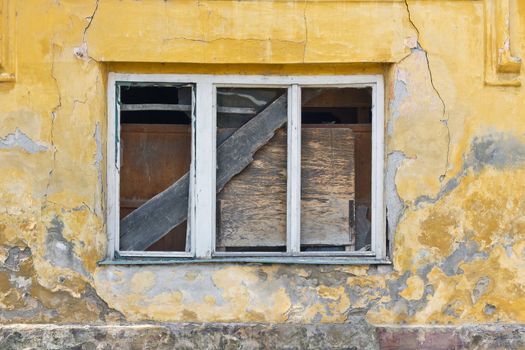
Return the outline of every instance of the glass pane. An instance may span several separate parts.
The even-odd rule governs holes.
[[[287,105],[286,89],[256,88],[218,88],[217,93],[217,186],[219,191],[217,195],[216,250],[224,252],[286,252],[286,201],[287,137],[286,133]]]
[[[167,229],[165,234],[157,239],[147,240],[149,231],[137,232],[126,231],[128,227],[123,223],[138,219],[128,215],[139,210],[144,203],[173,184],[179,181],[184,182],[183,176],[189,171],[191,160],[192,128],[191,124],[192,104],[192,87],[188,86],[120,86],[120,147],[121,157],[120,180],[120,201],[121,233],[120,250],[171,251],[189,251],[189,242],[187,230],[187,217],[189,182],[186,181],[178,196],[180,200],[175,208],[179,213],[174,226]],[[139,234],[141,243],[139,247],[129,248]],[[154,213],[160,215],[164,213]]]
[[[301,251],[341,251],[370,250],[371,172],[371,90],[350,88],[326,88],[324,89],[302,89],[301,170]]]

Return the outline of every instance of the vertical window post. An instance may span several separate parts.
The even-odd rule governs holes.
[[[119,171],[117,162],[119,158],[118,145],[118,116],[119,114],[116,91],[117,91],[116,82],[113,74],[110,73],[108,81],[108,114],[107,135],[108,139],[107,146],[107,190],[107,210],[108,246],[107,250],[109,258],[115,259],[115,252],[118,248],[119,228],[119,203],[118,199],[119,195]]]
[[[371,228],[372,232],[371,241],[372,248],[377,259],[386,259],[386,206],[384,200],[384,166],[385,162],[384,139],[384,130],[385,126],[384,117],[384,88],[382,79],[377,79],[373,86],[372,101],[372,194],[372,207]]]
[[[192,239],[195,249],[195,254],[197,258],[210,258],[213,250],[213,243],[215,235],[215,203],[216,145],[216,133],[215,128],[216,122],[214,85],[210,82],[201,82],[196,84],[196,135],[195,139],[196,151],[195,174],[195,216],[199,220],[194,220],[195,226],[194,234]]]
[[[300,219],[301,173],[301,92],[300,88],[297,84],[293,84],[288,90],[288,139],[287,141],[288,147],[287,194],[287,252],[293,255],[300,253]]]

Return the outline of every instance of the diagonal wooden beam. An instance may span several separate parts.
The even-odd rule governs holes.
[[[140,207],[121,220],[120,225],[120,249],[126,251],[140,251],[146,249],[160,239],[174,228],[186,220],[188,211],[189,181],[188,173],[165,190],[149,200]],[[277,129],[283,126],[287,119],[287,95],[283,94],[257,115],[237,130],[217,148],[217,191],[221,190],[228,181],[251,163],[253,154],[271,139]]]
[[[189,183],[189,173],[186,174],[165,190],[152,198],[120,221],[120,249],[124,251],[143,251],[167,234],[174,228],[186,220],[188,211]],[[287,94],[283,94],[226,139],[217,149],[217,167],[216,192],[221,191],[228,181],[244,169],[252,162],[254,153],[267,143],[274,135],[276,131],[287,122]],[[320,90],[308,90],[303,95],[303,103],[319,94]]]

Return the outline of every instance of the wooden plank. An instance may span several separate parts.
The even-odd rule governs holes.
[[[272,139],[254,155],[254,160],[239,174],[230,180],[217,195],[218,204],[217,233],[217,247],[269,246],[286,246],[286,207],[287,191],[286,187],[287,179],[286,173],[287,165],[287,138],[285,128],[279,128]]]
[[[346,199],[334,198],[328,198],[328,195],[322,196],[320,194],[318,199],[301,199],[301,245],[320,246],[346,246],[350,247],[354,245],[354,231],[351,225],[352,218],[350,217],[351,213],[349,208],[351,200],[347,199],[352,197],[350,193]]]
[[[227,199],[218,199],[218,206],[219,210],[218,223],[217,248],[232,247],[282,247],[286,246],[286,194],[284,200],[269,198],[259,198],[251,201],[246,197],[240,197],[236,200],[231,198]]]
[[[122,201],[135,200],[148,200],[176,181],[189,170],[191,159],[191,125],[165,124],[121,124],[121,157],[122,161],[120,175],[121,182],[120,187],[120,198],[122,207]]]
[[[356,201],[360,203],[371,203],[371,191],[372,185],[371,181],[372,165],[372,144],[371,133],[372,129],[370,124],[358,124],[352,127],[354,133],[355,143],[355,157],[356,179],[355,178],[356,186]]]
[[[354,241],[354,229],[350,224],[353,219],[353,212],[349,211],[350,202],[355,200],[354,134],[351,127],[343,128],[315,128],[315,126],[311,126],[302,129],[301,194],[301,245],[339,245],[352,246]]]
[[[121,250],[145,250],[168,232],[186,219],[188,210],[189,180],[188,172],[176,182],[120,221],[120,244]],[[220,191],[230,179],[241,171],[252,162],[254,153],[271,139],[275,131],[281,127],[287,120],[287,95],[282,95],[228,138],[217,148],[217,169],[216,190]]]
[[[184,175],[189,169],[191,158],[191,125],[165,124],[161,125],[149,124],[121,124],[121,151],[123,160],[121,165],[120,206],[121,218],[129,214]],[[150,251],[185,251],[186,222],[184,221],[159,240],[147,249]],[[158,171],[159,167],[164,171]]]
[[[350,225],[350,217],[349,202],[354,200],[354,167],[353,134],[351,128],[337,128],[302,128],[301,215],[301,245],[338,245],[349,246],[353,245],[353,229]],[[284,129],[279,129],[271,140],[254,155],[254,160],[243,172],[232,179],[218,195],[219,219],[217,223],[217,247],[243,247],[248,246],[269,247],[286,245],[286,196],[287,134]]]
[[[178,111],[191,112],[191,105],[187,104],[121,104],[121,111]],[[254,108],[244,107],[218,107],[218,113],[239,114],[256,114],[256,110]]]
[[[253,161],[253,154],[270,140],[278,129],[283,126],[287,119],[287,95],[282,95],[268,106],[268,107],[241,127],[220,145],[217,150],[217,170],[216,187],[218,193],[233,176],[239,173]]]

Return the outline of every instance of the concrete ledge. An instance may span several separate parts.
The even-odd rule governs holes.
[[[217,323],[195,324],[188,323],[174,324],[81,325],[16,324],[0,326],[0,349],[197,349],[394,349],[520,349],[525,347],[525,325],[477,325],[456,327],[444,326],[373,326],[361,321],[347,324],[311,324],[307,325],[291,324],[249,324]]]

